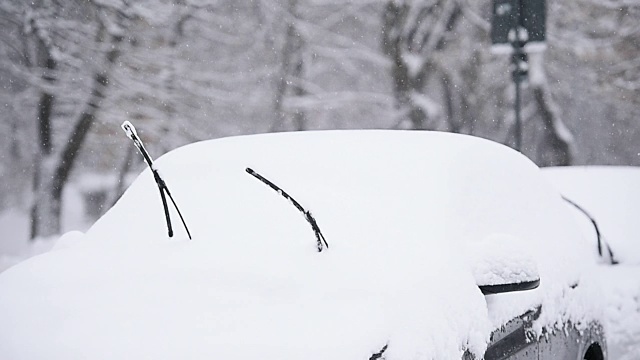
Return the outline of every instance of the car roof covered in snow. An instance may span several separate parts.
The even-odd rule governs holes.
[[[145,170],[112,209],[84,235],[68,234],[52,252],[31,259],[0,274],[0,353],[20,359],[119,358],[169,358],[366,359],[386,346],[386,359],[459,358],[465,349],[481,355],[492,327],[544,301],[556,301],[579,277],[580,250],[573,245],[580,240],[558,193],[540,176],[538,168],[521,154],[488,140],[447,133],[367,130],[269,134],[211,140],[189,145],[162,156],[156,164],[177,202],[194,237],[190,242],[173,212],[175,236],[169,240],[159,195],[150,170]],[[478,290],[468,265],[467,246],[499,234],[521,240],[537,260],[542,283],[539,289],[507,298],[486,300]],[[245,171],[248,166],[282,188],[313,214],[330,247],[318,254],[314,232],[299,211],[281,196]],[[584,310],[557,307],[540,318],[550,324]]]

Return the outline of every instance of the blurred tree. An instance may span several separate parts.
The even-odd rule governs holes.
[[[550,91],[562,111],[566,126],[572,130],[575,140],[573,145],[573,163],[587,163],[640,164],[639,151],[640,132],[632,119],[637,118],[637,104],[640,98],[640,92],[633,89],[634,77],[638,76],[640,68],[634,62],[640,49],[640,28],[637,23],[640,18],[640,5],[637,1],[615,0],[607,1],[580,0],[569,2],[548,2],[548,48],[545,67],[549,75]]]
[[[22,81],[32,86],[38,94],[36,105],[36,135],[31,137],[36,148],[33,164],[33,196],[31,215],[31,238],[49,236],[60,233],[61,203],[62,192],[68,180],[82,145],[93,124],[104,97],[104,89],[108,86],[110,69],[116,61],[119,51],[119,45],[123,38],[120,24],[125,15],[120,8],[89,2],[57,2],[43,0],[26,4],[18,2],[5,3],[0,9],[5,17],[15,19],[10,37],[5,38],[8,47],[4,49],[14,62],[4,64],[6,71],[11,71]],[[69,97],[72,88],[79,85],[88,93],[78,101]],[[57,136],[64,140],[56,141]]]
[[[442,120],[441,108],[433,98],[428,96],[425,91],[427,84],[436,71],[434,60],[437,52],[442,52],[447,45],[446,36],[454,30],[460,15],[461,10],[457,0],[416,1],[410,0],[403,1],[391,0],[386,3],[383,15],[382,38],[382,47],[384,54],[391,59],[393,64],[391,70],[395,102],[401,121],[407,119],[410,123],[400,126],[415,129],[437,129],[439,124]]]
[[[305,41],[297,27],[297,23],[300,19],[298,12],[298,0],[288,0],[283,16],[281,18],[285,19],[286,28],[284,36],[284,43],[280,57],[281,66],[278,77],[275,92],[274,104],[276,117],[270,128],[271,131],[281,131],[289,129],[299,131],[307,129],[307,120],[304,110],[300,109],[295,110],[291,127],[287,127],[287,115],[284,109],[284,103],[285,97],[290,90],[295,97],[302,97],[307,94],[302,84],[305,80]]]
[[[509,63],[489,53],[489,26],[490,2],[470,2],[458,0],[389,0],[383,12],[382,49],[393,63],[390,70],[399,118],[398,126],[402,128],[442,130],[479,135],[508,144],[513,144],[514,115],[510,105],[512,88],[506,85],[510,80]],[[527,119],[541,119],[540,124],[530,124],[525,133],[525,153],[541,165],[567,165],[571,163],[574,149],[573,138],[569,130],[562,120],[559,107],[555,103],[541,56],[532,56],[531,79],[527,86],[532,95],[525,97],[524,107]],[[541,128],[541,131],[530,131],[532,126]]]
[[[178,146],[203,139],[256,132],[336,128],[384,128],[431,129],[472,134],[508,144],[513,143],[513,96],[508,57],[491,54],[488,40],[491,1],[443,0],[259,0],[248,2],[232,0],[89,0],[39,0],[32,2],[13,0],[0,2],[0,99],[3,110],[0,133],[11,141],[0,142],[0,173],[5,184],[0,191],[0,206],[16,206],[24,192],[36,194],[27,201],[34,209],[33,233],[41,235],[56,233],[60,194],[78,160],[85,171],[121,172],[112,200],[117,198],[130,163],[131,145],[122,135],[118,125],[125,119],[134,121],[155,157]],[[549,2],[547,60],[532,56],[530,81],[523,90],[524,152],[540,165],[576,163],[640,163],[640,127],[637,123],[638,82],[638,4],[627,0],[579,0],[572,2]]]
[[[397,120],[394,127],[400,128],[442,130],[477,135],[503,142],[510,142],[509,129],[513,121],[510,117],[511,107],[506,106],[506,87],[508,83],[508,63],[490,53],[488,44],[490,3],[455,0],[390,0],[383,11],[382,50],[393,62],[389,70],[393,84]]]
[[[607,91],[610,95],[624,97],[628,100],[636,102],[640,101],[640,61],[638,57],[640,50],[640,27],[637,23],[640,19],[640,2],[632,0],[579,0],[565,4],[555,4],[554,9],[561,13],[562,17],[557,18],[556,28],[558,32],[555,39],[557,46],[569,50],[577,59],[588,62],[588,67],[593,70],[598,77],[602,90]],[[586,23],[584,19],[594,19]]]
[[[564,166],[571,165],[574,159],[575,147],[574,137],[567,127],[562,119],[560,110],[553,97],[545,72],[542,62],[543,58],[543,53],[534,53],[529,55],[530,71],[529,69],[530,86],[540,119],[542,120],[542,143],[538,150],[538,155],[536,158],[539,166]]]

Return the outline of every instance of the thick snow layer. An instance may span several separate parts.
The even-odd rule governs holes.
[[[469,244],[467,250],[469,254],[469,264],[478,285],[495,285],[513,283],[520,283],[538,280],[539,276],[536,263],[534,259],[528,252],[530,245],[518,239],[505,234],[494,234],[480,241]]]
[[[595,275],[600,280],[601,286],[600,296],[603,302],[604,322],[606,337],[610,359],[617,360],[633,360],[640,359],[640,267],[623,265],[613,266],[601,265]]]
[[[626,264],[640,265],[640,167],[591,166],[583,167],[567,167],[545,168],[542,172],[560,191],[566,197],[579,205],[595,218],[600,229],[601,234],[611,247],[617,260]],[[596,250],[596,234],[593,226],[587,218],[580,212],[574,211],[577,219],[582,224],[587,238],[592,240],[594,255]]]
[[[70,233],[51,252],[31,259],[0,274],[0,353],[9,358],[32,359],[196,358],[265,359],[366,359],[387,345],[386,359],[459,359],[466,348],[481,357],[493,328],[542,303],[544,308],[538,329],[569,319],[579,324],[592,320],[587,279],[582,279],[585,252],[578,245],[582,240],[558,194],[542,180],[538,168],[520,154],[487,140],[444,133],[385,131],[336,131],[261,135],[215,140],[189,145],[165,155],[156,161],[194,237],[190,242],[173,211],[175,238],[168,239],[160,199],[150,170],[142,173],[117,204],[84,235]],[[541,278],[541,287],[532,291],[483,297],[475,283],[468,249],[474,243],[504,234],[527,244]],[[245,172],[250,167],[282,188],[313,213],[331,248],[318,254],[312,229],[298,210],[278,194]],[[578,280],[586,285],[578,287],[571,297],[566,294]]]
[[[577,167],[545,168],[542,172],[565,196],[581,206],[596,219],[602,235],[611,247],[615,257],[621,264],[613,266],[601,264],[593,276],[600,281],[600,290],[598,297],[603,305],[605,333],[607,339],[610,358],[617,360],[640,359],[640,223],[637,218],[640,213],[640,167],[600,167]],[[592,223],[579,211],[574,211],[576,217],[580,222],[589,242],[585,244],[593,254],[594,262],[599,261],[596,248],[596,235]]]
[[[41,254],[50,250],[57,239],[56,237],[46,238],[39,238],[34,241],[30,241],[28,232],[29,226],[29,220],[27,214],[19,211],[5,211],[0,214],[0,246],[0,272],[5,270],[32,256]]]

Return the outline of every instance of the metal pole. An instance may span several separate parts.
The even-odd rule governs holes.
[[[512,77],[515,85],[515,102],[514,106],[515,118],[514,130],[515,142],[515,149],[520,152],[522,152],[522,132],[521,109],[521,83],[526,74],[526,55],[524,52],[523,46],[526,39],[521,39],[521,26],[523,22],[522,15],[522,1],[516,1],[517,8],[512,18],[512,28],[513,32],[511,42],[513,49],[512,59],[513,67]]]
[[[515,116],[515,149],[520,152],[522,152],[522,133],[521,110],[521,77],[522,79],[521,70],[522,72],[521,65],[520,52],[522,51],[521,47],[517,46],[514,50],[513,62],[514,64],[513,80],[515,85],[515,102],[514,106]]]

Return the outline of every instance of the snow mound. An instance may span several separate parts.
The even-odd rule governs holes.
[[[545,326],[570,318],[585,320],[586,311],[578,306],[568,312],[562,294],[581,276],[581,251],[575,244],[580,241],[556,192],[541,181],[538,168],[520,154],[487,140],[444,133],[386,131],[336,131],[260,135],[208,141],[185,146],[155,161],[187,222],[194,239],[190,242],[173,211],[175,238],[168,239],[160,199],[150,170],[144,171],[117,204],[84,235],[72,234],[56,250],[31,259],[0,274],[0,353],[9,358],[32,359],[115,358],[366,359],[386,347],[385,359],[460,359],[466,349],[481,358],[493,327],[545,301],[550,301]],[[477,287],[465,248],[494,234],[505,234],[530,244],[542,282],[540,288],[500,302],[487,303]],[[313,213],[330,247],[318,254],[313,231],[300,212],[280,195],[244,171],[250,167],[282,188]]]
[[[640,213],[640,168],[634,167],[602,166],[576,166],[578,167],[545,168],[542,172],[565,196],[580,206],[596,219],[604,240],[610,245],[616,259],[621,263],[615,266],[599,265],[592,275],[600,284],[600,291],[594,296],[602,303],[603,320],[610,359],[629,360],[640,358],[640,279],[640,223],[637,218]],[[597,253],[595,229],[589,220],[580,211],[573,211],[589,241],[584,244],[591,252],[595,262],[602,262]]]
[[[640,167],[600,166],[576,166],[570,167],[544,168],[542,172],[559,190],[565,196],[583,208],[596,219],[602,235],[611,247],[617,260],[623,263],[640,265],[640,222],[638,218],[640,211]],[[587,238],[592,240],[594,255],[596,248],[596,234],[593,226],[583,214],[575,211],[576,216],[580,222]]]

